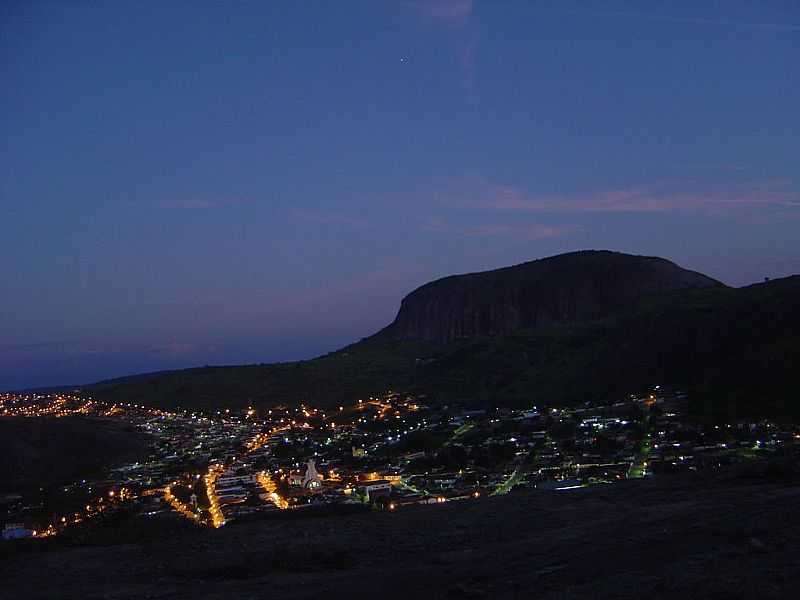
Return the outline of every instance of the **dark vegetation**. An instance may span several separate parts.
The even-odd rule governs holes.
[[[129,426],[115,421],[75,417],[53,418],[13,418],[3,417],[0,421],[0,491],[20,492],[31,489],[45,488],[89,477],[98,473],[106,467],[142,459],[147,453],[151,439]]]
[[[668,383],[689,390],[694,412],[727,416],[795,417],[800,411],[794,375],[800,360],[800,276],[738,289],[722,288],[685,291],[647,302],[628,314],[585,324],[533,332],[520,331],[510,335],[460,340],[445,344],[374,337],[314,360],[280,364],[233,367],[209,367],[173,372],[129,382],[125,380],[97,384],[87,391],[102,399],[126,402],[142,402],[163,407],[206,408],[290,404],[302,401],[328,407],[394,388],[427,394],[432,402],[460,402],[477,406],[529,406],[535,404],[575,404],[587,401],[612,401],[656,383]]]
[[[800,413],[795,375],[800,359],[800,275],[737,289],[714,284],[703,288],[675,289],[645,296],[603,318],[519,329],[505,334],[459,338],[443,343],[418,339],[397,339],[389,328],[355,344],[313,360],[277,364],[228,367],[206,367],[103,382],[85,390],[101,399],[169,407],[202,408],[265,406],[303,402],[328,408],[391,389],[400,389],[427,396],[426,401],[484,407],[610,402],[655,384],[671,384],[689,392],[694,413],[724,418],[742,416],[797,417]]]

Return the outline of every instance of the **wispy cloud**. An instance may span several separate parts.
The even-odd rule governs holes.
[[[367,220],[363,218],[339,214],[313,211],[298,209],[292,210],[292,216],[298,219],[306,221],[325,225],[344,226],[354,228],[367,228],[370,224]]]
[[[193,200],[173,200],[162,202],[160,205],[161,208],[172,209],[203,209],[214,208],[219,206],[217,203],[205,200]]]
[[[455,223],[437,217],[429,219],[422,224],[422,230],[433,233],[440,233],[479,238],[498,237],[523,241],[528,241],[565,236],[576,232],[580,227],[573,225],[550,225],[534,223],[526,224],[509,224],[489,223],[474,225],[467,225]]]
[[[405,4],[417,12],[422,18],[434,23],[445,25],[451,27],[462,27],[467,25],[472,14],[473,8],[473,0],[419,0],[408,2]]]
[[[681,183],[673,182],[606,190],[582,195],[566,196],[529,194],[520,187],[479,182],[468,189],[457,189],[439,193],[438,198],[441,204],[454,207],[521,213],[665,213],[676,212],[724,215],[749,209],[795,210],[800,208],[800,193],[793,188],[791,181],[784,178],[744,184],[706,185],[695,185],[696,189],[682,189]]]
[[[47,341],[24,343],[0,344],[0,355],[5,358],[28,359],[34,358],[38,359],[45,356],[54,355],[69,359],[83,358],[113,352],[106,348],[100,349],[97,343],[83,339],[62,339]]]
[[[174,209],[193,210],[212,209],[246,204],[250,201],[242,199],[207,199],[189,198],[187,199],[176,199],[163,201],[159,203],[159,207],[165,209]]]
[[[180,358],[188,356],[192,354],[196,348],[193,344],[175,341],[172,341],[167,343],[150,347],[147,351],[149,355],[161,358]]]
[[[0,344],[0,351],[8,350],[17,351],[47,349],[54,347],[61,347],[80,343],[84,340],[74,339],[61,339],[59,340],[53,340],[37,342],[21,343],[6,343]]]
[[[568,13],[589,15],[599,17],[633,19],[680,24],[689,24],[742,29],[749,29],[771,31],[800,31],[800,24],[733,20],[734,19],[716,18],[690,17],[632,11],[613,11],[582,9],[573,9],[565,11]]]
[[[425,25],[439,27],[443,29],[446,33],[461,75],[463,86],[470,97],[474,97],[475,91],[475,63],[479,37],[477,27],[473,24],[474,0],[414,0],[403,4],[414,11]]]

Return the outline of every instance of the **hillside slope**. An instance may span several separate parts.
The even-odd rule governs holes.
[[[469,397],[484,405],[575,404],[588,400],[597,401],[612,400],[657,383],[672,384],[689,390],[693,411],[721,416],[800,416],[800,403],[796,389],[796,366],[800,360],[800,276],[738,289],[718,288],[677,293],[647,302],[628,314],[580,325],[543,331],[523,331],[504,336],[478,338],[449,344],[425,366],[425,375],[417,377],[445,398]]]
[[[522,406],[614,400],[655,383],[669,383],[689,390],[695,411],[721,415],[783,416],[800,414],[795,387],[795,366],[800,360],[800,275],[736,290],[712,283],[706,286],[644,295],[637,303],[603,318],[521,329],[502,335],[478,335],[441,343],[424,339],[397,339],[390,328],[343,349],[310,361],[235,367],[206,367],[100,383],[87,391],[106,400],[139,402],[166,407],[203,408],[262,406],[307,402],[320,406],[333,406],[390,389],[402,389],[428,395],[431,402],[456,402],[480,406]]]
[[[0,463],[0,491],[16,492],[66,483],[98,473],[106,467],[144,458],[152,441],[147,435],[133,429],[110,420],[90,419],[80,417],[44,418],[1,417],[0,422],[0,455],[3,459]]]
[[[795,597],[800,581],[800,558],[794,550],[800,542],[800,516],[796,508],[800,495],[796,480],[737,480],[719,483],[700,476],[692,479],[638,481],[571,492],[520,491],[505,496],[354,516],[277,519],[230,525],[218,530],[196,529],[163,537],[164,522],[150,524],[152,538],[131,536],[122,543],[64,547],[58,537],[50,544],[0,559],[4,590],[10,598],[48,599],[53,598],[165,599],[178,600],[278,597],[288,599],[350,597],[355,590],[377,591],[382,598],[542,598],[566,600],[592,598],[752,598],[760,600]]]

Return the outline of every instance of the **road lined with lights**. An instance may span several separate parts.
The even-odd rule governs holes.
[[[271,477],[266,472],[262,471],[256,475],[257,481],[262,487],[273,504],[280,509],[288,509],[289,505],[287,500],[283,498],[277,493],[277,489]]]
[[[218,498],[216,494],[215,486],[216,480],[220,477],[224,470],[224,466],[216,464],[211,466],[204,478],[206,492],[209,502],[209,512],[211,516],[211,523],[212,527],[217,528],[222,527],[226,522],[220,506]]]
[[[137,497],[129,488],[124,487],[117,490],[109,490],[105,496],[99,496],[85,505],[83,510],[59,517],[54,517],[53,522],[43,529],[33,531],[33,537],[50,537],[61,533],[69,527],[80,524],[104,514]]]
[[[177,498],[172,491],[172,487],[178,484],[177,482],[173,482],[173,486],[168,486],[164,490],[164,498],[170,505],[172,509],[196,524],[202,524],[202,520],[200,515],[192,510],[189,506],[184,503]]]

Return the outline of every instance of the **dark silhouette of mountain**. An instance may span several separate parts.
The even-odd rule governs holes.
[[[490,272],[446,278],[419,288],[405,299],[395,322],[375,335],[314,360],[274,364],[188,369],[107,381],[86,390],[99,398],[167,407],[204,408],[263,406],[304,402],[319,406],[335,406],[394,388],[427,395],[428,401],[492,407],[613,401],[654,384],[669,384],[688,390],[694,411],[720,416],[800,416],[800,404],[796,400],[795,366],[800,363],[800,275],[742,288],[729,288],[701,274],[687,271],[666,260],[606,252],[578,252]]]
[[[699,273],[683,269],[663,258],[638,256],[606,251],[580,251],[556,256],[491,271],[446,277],[424,285],[405,297],[395,320],[383,333],[395,339],[422,339],[445,343],[454,339],[507,334],[522,329],[537,330],[549,327],[600,319],[632,309],[644,298],[669,291],[722,286],[719,282]]]

